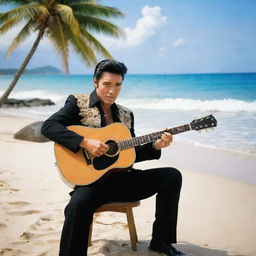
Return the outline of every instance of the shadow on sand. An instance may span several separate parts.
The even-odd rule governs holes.
[[[144,256],[148,255],[149,256],[156,256],[161,254],[153,252],[148,249],[149,241],[143,240],[145,241],[139,241],[137,245],[137,251],[132,251],[130,245],[130,241],[128,240],[117,241],[101,239],[102,240],[94,240],[93,243],[94,246],[90,247],[89,255],[120,256]],[[226,256],[231,255],[227,251],[208,248],[186,243],[180,243],[174,246],[179,250],[191,256]],[[244,256],[242,255],[236,255],[232,254],[232,256]]]

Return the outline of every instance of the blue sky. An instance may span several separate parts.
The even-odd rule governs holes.
[[[125,14],[125,18],[113,20],[127,33],[126,39],[115,40],[95,34],[112,54],[114,58],[123,62],[128,66],[129,73],[166,73],[170,74],[187,73],[252,72],[256,72],[256,1],[252,0],[138,0],[102,0],[101,4],[117,7]],[[4,54],[17,30],[0,37],[0,68],[17,68],[21,63],[32,45],[33,37],[27,41],[11,55],[7,61],[4,58]],[[46,65],[53,65],[62,69],[61,61],[48,41],[44,39],[30,62],[28,68]],[[71,53],[70,58],[70,70],[72,74],[79,73],[91,73],[92,69],[88,68],[75,54]],[[4,11],[5,7],[0,7]]]

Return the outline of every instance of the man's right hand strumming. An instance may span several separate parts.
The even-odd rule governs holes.
[[[104,154],[109,150],[109,146],[105,144],[105,143],[98,140],[90,139],[88,139],[84,138],[80,144],[79,146],[85,149],[93,156],[98,157]]]

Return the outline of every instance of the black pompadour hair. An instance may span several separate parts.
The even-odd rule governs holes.
[[[120,74],[122,77],[123,80],[124,78],[124,77],[127,72],[127,68],[124,63],[122,63],[118,61],[110,59],[106,59],[101,61],[96,65],[94,72],[94,78],[97,80],[99,80],[104,72],[108,72],[116,74]]]

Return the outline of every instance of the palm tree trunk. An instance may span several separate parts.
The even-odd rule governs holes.
[[[15,86],[17,82],[21,76],[30,60],[38,46],[44,34],[44,29],[41,28],[39,31],[38,35],[30,51],[20,67],[11,83],[5,92],[0,99],[0,108],[6,101],[9,95]]]

